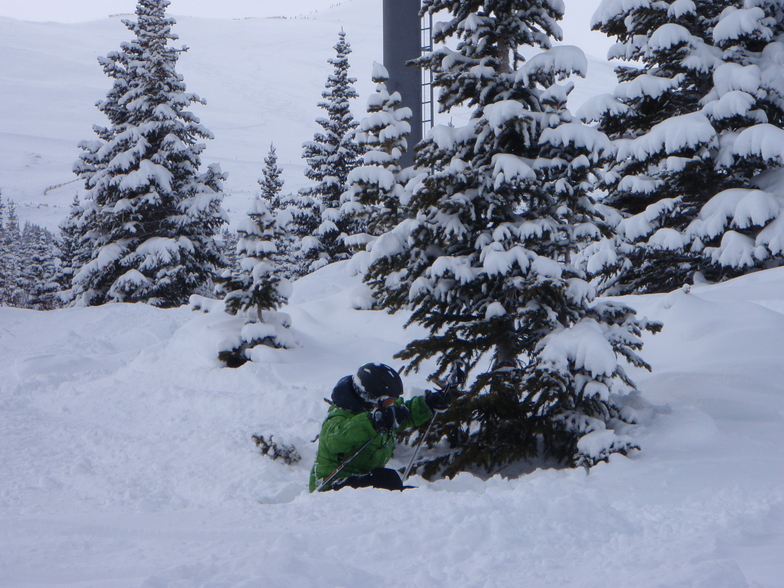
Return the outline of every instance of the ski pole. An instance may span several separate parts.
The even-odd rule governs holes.
[[[418,442],[416,446],[413,454],[405,470],[402,480],[405,482],[409,476],[414,463],[418,455],[420,449],[424,440],[429,433],[439,413],[434,413],[434,414],[429,423],[423,436]]]
[[[465,377],[464,367],[465,365],[463,361],[457,360],[454,365],[445,386],[443,386],[442,393],[448,393],[454,387],[460,384]],[[410,473],[424,441],[428,435],[439,413],[435,411],[423,436],[419,439],[412,456],[405,470],[402,478],[403,482],[409,477]]]
[[[365,449],[381,435],[380,431],[376,436],[370,439],[347,460],[345,461],[331,473],[317,489],[316,491],[319,492],[326,490],[334,478],[347,466]]]

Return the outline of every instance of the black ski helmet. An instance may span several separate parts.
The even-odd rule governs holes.
[[[356,374],[353,378],[353,382],[356,392],[362,399],[371,404],[375,404],[380,398],[389,397],[400,397],[403,393],[403,383],[398,373],[394,369],[387,365],[378,363],[369,363],[360,367]]]

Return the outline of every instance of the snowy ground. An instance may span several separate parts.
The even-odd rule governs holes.
[[[339,378],[369,360],[388,361],[412,333],[401,330],[402,317],[351,309],[362,286],[338,263],[296,283],[290,311],[301,348],[287,351],[264,350],[239,370],[221,368],[214,356],[230,317],[126,304],[46,313],[0,308],[0,587],[71,586],[118,587],[494,586],[770,588],[784,586],[784,398],[781,350],[784,346],[784,270],[771,270],[721,285],[631,300],[645,316],[666,321],[663,333],[649,339],[645,351],[654,373],[636,376],[645,399],[652,405],[634,433],[643,450],[627,459],[619,456],[590,470],[538,470],[513,480],[496,477],[486,482],[467,474],[431,484],[415,476],[416,489],[400,493],[366,489],[314,495],[305,491],[317,433],[327,407],[321,400]],[[304,459],[292,467],[258,454],[250,436],[260,433],[297,446]],[[406,380],[410,392],[426,385],[421,374]],[[403,466],[409,447],[403,447],[395,465]]]

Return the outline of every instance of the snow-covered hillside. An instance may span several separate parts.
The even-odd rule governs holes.
[[[351,62],[358,89],[366,96],[373,90],[370,75],[373,60],[380,60],[380,2],[351,2],[319,18],[216,20],[180,17],[174,30],[190,49],[179,61],[178,71],[184,75],[188,89],[207,99],[208,105],[193,110],[215,137],[203,155],[204,164],[218,162],[229,175],[224,204],[234,220],[247,211],[249,198],[256,192],[270,142],[275,142],[289,190],[304,184],[301,144],[318,128],[314,121],[323,112],[316,106],[331,68],[328,62],[342,26],[355,49]],[[119,49],[120,42],[129,40],[129,32],[118,17],[76,24],[32,23],[0,18],[0,136],[0,186],[4,199],[16,200],[21,221],[30,220],[53,230],[65,218],[74,195],[84,191],[71,170],[79,155],[78,142],[93,139],[92,125],[106,123],[93,104],[104,97],[111,85],[97,61],[97,57]]]
[[[208,19],[180,16],[176,0],[171,11],[179,21],[173,30],[190,49],[180,58],[177,69],[184,77],[189,90],[206,99],[208,104],[193,109],[216,138],[208,144],[201,161],[207,164],[217,161],[229,175],[224,203],[234,223],[247,212],[251,198],[256,192],[271,141],[275,143],[286,186],[284,190],[294,191],[306,183],[301,145],[320,129],[314,120],[325,113],[317,107],[332,67],[327,63],[342,27],[352,47],[350,74],[355,77],[360,98],[354,105],[354,115],[361,118],[374,87],[370,79],[373,61],[382,61],[382,0],[345,0],[339,3],[322,0],[299,1],[283,12],[266,2],[246,9],[249,15],[287,14],[290,18]],[[21,21],[2,17],[8,9],[0,8],[0,188],[4,199],[16,201],[22,225],[26,219],[54,231],[67,215],[74,196],[85,192],[71,170],[80,153],[77,143],[95,138],[91,126],[106,123],[94,105],[111,88],[111,80],[105,76],[96,58],[119,49],[120,43],[131,38],[120,16],[70,24]],[[565,43],[577,44],[589,37],[589,79],[579,80],[571,101],[575,108],[592,95],[614,86],[612,67],[603,59],[609,41],[596,43],[596,33],[586,32],[588,16],[585,6],[568,17],[565,26]],[[105,14],[93,2],[89,14]],[[135,2],[123,0],[131,13]]]
[[[208,18],[236,19],[241,18],[262,18],[278,16],[295,17],[306,15],[334,7],[341,0],[296,0],[289,2],[279,2],[275,0],[226,0],[220,3],[216,3],[210,0],[171,0],[171,13]],[[22,3],[8,3],[0,8],[0,14],[21,20],[44,21],[73,23],[97,19],[116,14],[132,13],[135,5],[135,0],[103,0],[99,3],[92,0],[72,0],[66,4],[58,0],[30,0]]]
[[[784,346],[784,269],[766,271],[725,284],[632,300],[643,315],[665,321],[664,332],[648,340],[645,351],[654,373],[635,375],[643,393],[637,408],[643,422],[631,432],[643,451],[585,470],[540,469],[514,479],[495,477],[485,482],[468,474],[432,483],[413,477],[418,488],[401,494],[377,490],[348,490],[311,496],[306,489],[316,436],[327,407],[323,400],[337,380],[371,359],[395,363],[392,356],[413,333],[402,331],[403,317],[352,309],[363,286],[338,263],[297,282],[289,311],[301,346],[293,350],[264,350],[241,369],[220,368],[215,349],[233,317],[121,304],[46,312],[0,308],[0,528],[0,584],[4,587],[63,586],[129,587],[492,586],[773,588],[782,585],[784,542],[784,399],[781,351]],[[258,454],[250,436],[272,434],[277,442],[295,444],[304,459],[291,467]],[[425,386],[423,374],[406,379],[408,395]],[[402,467],[410,450],[403,446],[393,464]]]

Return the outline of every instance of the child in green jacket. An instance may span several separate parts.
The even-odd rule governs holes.
[[[447,393],[440,391],[426,393],[406,401],[402,400],[403,384],[397,372],[385,364],[371,363],[362,366],[354,376],[346,376],[339,381],[332,392],[332,405],[322,426],[316,459],[311,472],[309,490],[313,492],[329,480],[323,490],[334,490],[347,486],[356,488],[372,486],[392,490],[403,490],[403,483],[396,471],[385,467],[392,455],[398,429],[420,426],[432,417],[433,413],[447,410],[450,401]],[[330,480],[331,476],[350,459],[352,460]]]

